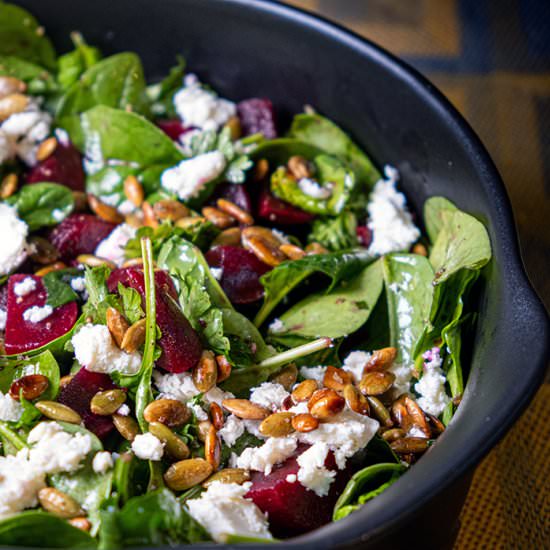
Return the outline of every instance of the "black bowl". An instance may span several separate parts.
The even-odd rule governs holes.
[[[139,52],[149,77],[162,76],[172,64],[176,54],[184,53],[193,69],[223,95],[235,100],[261,95],[272,99],[283,120],[309,103],[347,129],[380,164],[390,163],[400,169],[407,194],[418,212],[429,195],[444,195],[487,225],[495,257],[485,271],[486,284],[479,308],[478,329],[472,345],[471,371],[463,400],[451,425],[431,451],[393,486],[353,516],[286,543],[301,548],[324,548],[361,542],[361,546],[441,548],[450,544],[473,468],[510,427],[529,402],[542,379],[548,351],[548,319],[524,272],[509,202],[496,168],[473,131],[441,94],[419,74],[378,47],[333,24],[293,8],[258,0],[95,0],[88,2],[69,0],[26,0],[19,2],[39,18],[60,50],[69,49],[69,30],[80,29],[91,44],[100,46],[106,54],[124,50]]]

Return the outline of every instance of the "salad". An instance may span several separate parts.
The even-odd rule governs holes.
[[[425,201],[422,218],[413,214],[401,189],[399,170],[373,161],[343,129],[309,105],[282,129],[269,98],[224,98],[187,69],[182,57],[162,80],[147,83],[139,57],[130,51],[106,57],[78,33],[71,34],[74,50],[58,56],[43,29],[31,14],[16,6],[0,2],[0,500],[0,545],[114,548],[145,545],[175,545],[203,541],[254,542],[288,538],[344,518],[364,507],[407,472],[445,430],[460,402],[464,387],[462,340],[474,326],[481,269],[492,257],[485,226],[441,196]]]

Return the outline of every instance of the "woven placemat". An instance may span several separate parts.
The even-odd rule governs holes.
[[[541,549],[550,548],[550,384],[544,384],[531,405],[511,431],[478,467],[461,517],[461,527],[454,550],[489,549]]]

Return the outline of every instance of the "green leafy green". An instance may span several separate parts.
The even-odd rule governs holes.
[[[4,456],[16,454],[18,451],[27,447],[26,438],[24,438],[7,423],[9,422],[0,421],[0,439],[2,444],[2,448]]]
[[[88,318],[91,318],[94,323],[99,324],[106,324],[106,312],[109,307],[114,307],[120,311],[121,307],[118,298],[113,294],[108,293],[107,280],[111,271],[107,266],[103,265],[91,268],[86,266],[85,273],[85,284],[88,295],[88,300],[83,307],[83,315]]]
[[[58,91],[58,85],[51,73],[41,66],[13,56],[5,55],[0,55],[0,76],[9,76],[17,78],[22,81],[27,85],[27,93],[34,95],[46,95],[54,93]]]
[[[74,200],[71,190],[65,186],[54,183],[35,183],[37,184],[23,186],[19,191],[5,201],[16,208],[20,218],[24,220],[32,231],[45,227],[57,225],[72,212],[74,205]]]
[[[424,203],[424,223],[426,230],[426,232],[432,244],[434,243],[444,223],[443,218],[443,212],[449,211],[453,212],[459,209],[449,200],[443,197],[435,196],[436,197],[431,197]]]
[[[266,140],[259,143],[254,149],[250,155],[254,159],[259,159],[264,158],[268,160],[271,166],[278,166],[285,165],[291,156],[301,156],[309,160],[323,153],[322,149],[314,145],[290,138],[278,138],[271,140]]]
[[[118,292],[121,299],[123,312],[124,315],[130,324],[132,324],[138,321],[145,316],[145,314],[142,308],[142,299],[140,293],[136,290],[130,287],[127,287],[118,282]]]
[[[148,98],[151,103],[151,111],[156,117],[175,118],[177,115],[173,101],[174,94],[181,88],[186,64],[185,60],[182,56],[177,56],[177,65],[173,66],[168,75],[161,81],[155,84],[148,86],[146,91]]]
[[[82,74],[88,69],[100,61],[102,56],[100,51],[96,48],[88,45],[80,33],[74,31],[71,35],[71,39],[74,45],[74,50],[63,55],[58,58],[58,80],[63,90],[67,90],[78,81]]]
[[[357,225],[357,220],[356,216],[353,212],[345,211],[335,217],[319,218],[314,221],[308,239],[311,242],[315,242],[320,244],[329,250],[335,252],[351,249],[359,245],[359,241],[356,233]]]
[[[70,282],[76,276],[80,276],[81,272],[76,269],[66,269],[49,272],[41,278],[46,289],[47,295],[47,299],[46,303],[54,308],[59,307],[65,304],[78,300],[79,298],[78,294],[72,289]]]

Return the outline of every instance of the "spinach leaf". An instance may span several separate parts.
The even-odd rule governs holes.
[[[235,442],[231,447],[226,446],[228,445],[223,445],[222,449],[221,460],[221,464],[227,464],[229,460],[232,453],[237,454],[235,455],[240,456],[245,449],[251,447],[258,447],[264,445],[264,440],[260,439],[247,431],[245,431]]]
[[[173,102],[174,95],[182,86],[183,78],[185,71],[186,62],[182,56],[177,56],[177,64],[172,68],[167,76],[160,82],[147,87],[146,91],[148,98],[151,103],[151,111],[156,117],[175,118],[177,115]]]
[[[349,282],[345,281],[332,291],[326,294],[312,294],[293,306],[280,317],[285,329],[271,338],[277,341],[278,335],[284,336],[289,334],[307,337],[325,336],[331,338],[338,338],[349,335],[359,329],[368,319],[382,291],[383,281],[381,262],[377,260]]]
[[[265,274],[260,278],[265,290],[264,301],[254,321],[256,326],[260,326],[285,296],[299,284],[314,273],[321,273],[331,278],[331,283],[328,289],[328,293],[341,281],[350,279],[375,259],[364,249],[356,249],[343,252],[306,256],[298,260],[284,262]]]
[[[289,134],[290,137],[317,147],[349,164],[360,183],[370,188],[381,178],[380,174],[366,154],[357,146],[345,132],[330,120],[320,115],[303,113],[296,115],[293,120]]]
[[[64,186],[54,183],[38,183],[36,184],[23,186],[19,191],[5,201],[16,208],[20,218],[26,222],[30,231],[34,231],[44,227],[57,225],[71,213],[74,207],[74,200],[71,190]]]
[[[271,140],[265,140],[258,144],[250,154],[252,158],[257,159],[264,158],[268,160],[271,166],[278,166],[285,165],[291,156],[301,156],[309,160],[319,155],[323,154],[323,150],[317,146],[292,138],[278,138]]]
[[[67,90],[78,81],[82,74],[88,69],[100,61],[102,55],[98,48],[87,45],[81,34],[74,31],[71,35],[71,39],[74,45],[74,50],[59,57],[58,62],[58,80],[63,90]]]
[[[276,539],[272,538],[268,539],[266,538],[256,537],[234,534],[229,534],[224,537],[224,542],[226,545],[241,544],[255,544],[253,545],[262,544],[272,544],[283,541]]]
[[[311,242],[317,242],[329,250],[335,252],[346,250],[357,247],[359,243],[356,231],[357,227],[357,220],[356,216],[353,212],[345,211],[335,217],[318,218],[314,221],[308,239]]]
[[[453,212],[457,210],[456,206],[449,200],[443,197],[435,196],[436,197],[431,197],[424,203],[424,223],[426,231],[432,245],[435,243],[437,236],[444,225],[443,218],[443,212],[449,211]]]
[[[25,439],[9,426],[8,422],[0,421],[0,438],[2,445],[4,456],[16,454],[19,450],[29,447],[28,446]]]
[[[106,312],[109,307],[113,307],[122,313],[120,303],[116,295],[108,293],[107,280],[111,271],[107,266],[98,266],[92,268],[86,267],[85,272],[85,284],[88,295],[88,299],[83,308],[83,316],[86,318],[91,318],[94,323],[99,324],[106,324]]]
[[[47,304],[55,308],[74,301],[77,301],[79,298],[78,294],[72,289],[70,282],[74,277],[80,275],[80,271],[76,269],[65,269],[63,270],[53,271],[43,276],[42,281],[46,289],[47,295]]]
[[[144,312],[141,305],[142,301],[141,296],[138,291],[130,287],[127,287],[118,282],[118,292],[120,296],[124,315],[130,324],[132,324],[138,321],[145,316]]]
[[[98,543],[87,533],[70,525],[66,520],[42,511],[25,511],[7,518],[0,521],[0,545],[8,547],[15,546],[57,548],[95,548]]]
[[[42,67],[38,65],[14,56],[4,55],[0,55],[0,76],[12,76],[26,83],[27,87],[27,92],[32,95],[47,95],[58,91],[58,85],[51,73]]]
[[[56,67],[56,56],[55,51],[49,39],[44,35],[44,30],[30,13],[24,9],[15,5],[0,2],[0,55],[16,56],[53,71]]]

